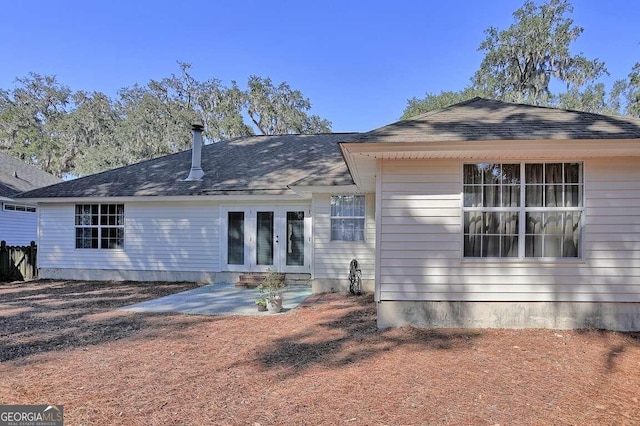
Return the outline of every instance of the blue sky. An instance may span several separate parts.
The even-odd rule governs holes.
[[[480,64],[482,53],[476,50],[484,37],[483,31],[491,25],[503,29],[513,22],[512,14],[525,0],[371,1],[189,1],[136,0],[82,1],[3,0],[0,4],[0,88],[12,88],[16,78],[31,72],[56,75],[59,81],[75,90],[101,91],[113,96],[120,88],[161,78],[180,71],[175,61],[191,62],[193,74],[199,79],[217,78],[228,84],[233,79],[243,86],[249,75],[269,77],[276,83],[285,81],[312,100],[312,112],[330,120],[334,131],[366,131],[398,120],[408,99],[443,90],[458,90],[464,87]],[[573,20],[585,29],[573,50],[605,62],[611,75],[606,82],[626,77],[635,62],[640,62],[640,2],[633,0],[574,0]]]

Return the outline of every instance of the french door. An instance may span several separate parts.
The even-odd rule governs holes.
[[[248,271],[263,272],[267,270],[272,270],[280,272],[309,272],[310,267],[311,220],[308,206],[261,207],[257,206],[244,206],[236,208],[230,207],[223,209],[221,233],[223,262],[224,269],[231,271]]]

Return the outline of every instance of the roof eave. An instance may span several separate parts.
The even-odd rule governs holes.
[[[143,203],[150,202],[191,202],[210,201],[212,202],[225,201],[293,201],[299,200],[303,197],[293,191],[286,194],[244,194],[200,195],[162,196],[100,196],[78,197],[50,197],[28,198],[20,199],[21,203],[23,201],[38,204],[57,204],[80,203],[118,203],[139,202]]]
[[[306,198],[310,198],[314,193],[330,194],[335,193],[358,193],[362,192],[361,188],[354,184],[348,185],[338,185],[320,186],[316,185],[312,186],[297,186],[293,185],[289,188],[296,193]]]
[[[419,159],[457,158],[461,159],[481,157],[506,158],[559,158],[568,157],[575,158],[640,156],[640,139],[589,139],[587,140],[519,140],[459,141],[372,143],[341,144],[341,146],[355,180],[359,164],[364,159]]]

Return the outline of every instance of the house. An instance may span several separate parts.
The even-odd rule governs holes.
[[[31,241],[37,240],[37,210],[35,204],[15,200],[13,197],[18,193],[60,182],[56,177],[27,164],[8,155],[0,152],[0,240],[4,240],[9,245],[29,245]]]
[[[361,134],[258,136],[238,138],[201,147],[199,130],[195,128],[193,150],[28,192],[20,196],[40,206],[39,264],[42,276],[64,278],[231,280],[234,273],[275,269],[285,272],[311,274],[315,291],[345,289],[349,260],[359,259],[366,287],[374,291],[380,327],[411,325],[434,327],[502,327],[599,328],[640,331],[640,119],[613,117],[477,98]]]

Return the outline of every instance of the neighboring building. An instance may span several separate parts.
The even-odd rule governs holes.
[[[191,167],[196,178],[199,171],[199,131],[195,131],[195,149],[22,194],[41,208],[39,265],[42,277],[198,280],[223,281],[233,279],[233,273],[271,269],[310,274],[316,291],[345,289],[350,259],[359,259],[368,288],[375,291],[379,327],[409,324],[440,327],[591,327],[640,331],[640,120],[475,99],[361,134],[294,135],[243,137],[203,147],[203,180],[185,181]]]
[[[6,154],[0,152],[0,241],[4,240],[9,245],[29,245],[31,241],[37,241],[37,210],[35,204],[17,200],[13,198],[18,193],[60,182],[58,178],[29,165]]]

